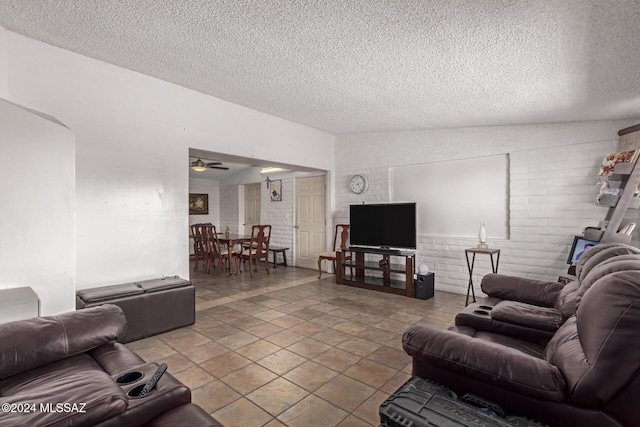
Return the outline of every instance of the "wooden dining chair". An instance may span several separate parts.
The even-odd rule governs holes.
[[[339,247],[345,254],[343,258],[345,260],[351,260],[352,256],[350,252],[345,252],[347,248],[347,242],[349,234],[350,224],[337,224],[335,230],[333,241],[333,250],[330,252],[324,252],[319,254],[318,262],[318,266],[319,274],[318,279],[320,279],[322,272],[321,265],[323,260],[329,261],[333,261],[333,266],[334,274],[337,270],[336,261],[336,254],[338,238],[339,235],[340,243]]]
[[[197,271],[198,267],[199,261],[202,260],[204,265],[205,271],[208,256],[205,243],[203,238],[202,227],[206,224],[200,223],[190,225],[191,233],[193,239],[194,255],[195,263],[194,267],[194,271]]]
[[[213,264],[216,258],[212,256],[211,249],[210,237],[211,229],[214,226],[210,223],[203,223],[201,224],[197,224],[196,231],[197,229],[198,239],[200,240],[204,250],[204,256],[202,257],[204,261],[204,272],[209,273]]]
[[[220,275],[223,264],[231,264],[232,259],[238,256],[238,251],[233,251],[229,254],[228,248],[222,246],[219,240],[215,225],[209,224],[203,226],[206,244],[206,250],[208,257],[208,261],[205,270],[206,274],[210,272],[212,267],[215,266],[215,261],[218,260],[218,268],[217,266],[218,275]]]
[[[253,278],[253,268],[257,273],[257,261],[264,258],[267,275],[270,275],[268,259],[268,255],[271,230],[271,225],[253,225],[252,230],[251,243],[249,247],[242,250],[242,251],[236,258],[236,270],[238,274],[240,270],[240,262],[247,260],[249,261],[249,265],[250,277]]]

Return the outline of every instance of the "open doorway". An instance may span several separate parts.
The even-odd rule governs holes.
[[[311,233],[311,246],[305,245],[303,249],[303,265],[297,264],[298,252],[297,203],[295,190],[298,179],[313,178],[321,181],[322,191],[322,205],[313,201],[312,209],[321,209],[325,214],[325,171],[299,166],[236,156],[189,148],[189,166],[198,159],[223,167],[227,170],[208,168],[203,172],[194,171],[190,166],[189,175],[189,192],[205,193],[209,194],[209,216],[190,216],[190,224],[196,222],[212,222],[220,232],[229,227],[230,233],[251,235],[251,225],[263,223],[272,225],[271,246],[286,249],[286,255],[290,264],[317,269],[317,253],[325,250],[325,231]],[[265,190],[265,183],[278,182],[280,191],[279,197],[272,197]],[[312,223],[326,227],[324,217],[319,220],[315,214]],[[303,221],[303,234],[308,232]],[[263,169],[270,167],[268,171]]]

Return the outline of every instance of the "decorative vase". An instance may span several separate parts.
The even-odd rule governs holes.
[[[484,249],[488,249],[488,245],[486,244],[487,236],[485,225],[485,221],[481,221],[480,229],[479,230],[478,235],[479,241],[478,248]]]

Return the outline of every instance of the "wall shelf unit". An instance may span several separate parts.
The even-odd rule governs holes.
[[[623,189],[622,195],[618,196],[612,195],[602,195],[599,200],[599,205],[610,208],[604,220],[608,222],[608,227],[603,231],[592,229],[585,233],[585,238],[592,240],[596,240],[604,243],[613,242],[630,243],[633,236],[619,233],[617,233],[628,209],[640,209],[640,197],[635,197],[636,190],[640,185],[640,167],[637,167],[637,161],[630,163],[619,163],[614,166],[614,172],[608,179],[611,183],[615,182],[616,186]],[[631,127],[620,130],[617,134],[620,136],[619,151],[628,151],[640,149],[640,125],[636,125]]]
[[[387,251],[375,249],[359,248],[349,248],[355,254],[355,258],[345,260],[342,252],[337,252],[337,260],[338,270],[336,274],[336,284],[340,284],[413,297],[413,279],[415,260],[415,253],[410,251],[397,251],[393,250]],[[382,277],[374,277],[365,275],[365,271],[378,271],[382,273]],[[378,262],[364,259],[366,254],[382,257]],[[400,263],[392,261],[391,257],[395,257],[405,261]],[[401,279],[392,278],[393,273],[402,275]],[[345,274],[348,269],[349,275]]]

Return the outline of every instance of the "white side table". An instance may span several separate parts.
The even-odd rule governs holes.
[[[31,287],[20,287],[18,288],[13,288],[0,290],[0,324],[37,317],[40,315],[40,301],[37,295]]]

